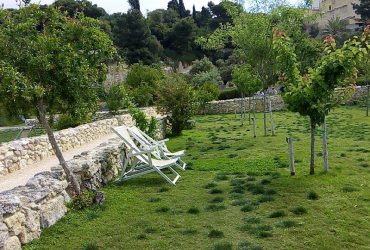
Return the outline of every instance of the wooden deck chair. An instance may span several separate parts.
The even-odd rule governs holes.
[[[147,174],[147,173],[156,172],[160,174],[166,181],[173,185],[176,185],[176,183],[181,176],[171,167],[176,166],[178,158],[170,159],[166,160],[152,159],[152,153],[156,148],[151,148],[147,150],[143,150],[138,148],[131,137],[128,131],[126,126],[111,128],[123,141],[127,148],[127,158],[122,169],[121,180],[123,181]],[[174,180],[170,178],[162,171],[166,169],[170,170],[175,176]],[[132,160],[131,164],[131,168],[127,171],[129,160]]]
[[[32,126],[27,126],[29,127],[25,127],[21,128],[20,132],[17,134],[16,139],[16,140],[24,138],[28,138],[30,135],[34,127]]]
[[[165,143],[168,139],[157,141],[152,138],[144,132],[142,131],[138,128],[134,126],[128,128],[129,133],[130,133],[135,140],[138,141],[141,146],[141,148],[146,149],[153,147],[154,147],[158,149],[153,151],[153,155],[159,159],[173,159],[178,158],[177,165],[180,169],[185,170],[186,168],[186,163],[179,158],[185,155],[185,150],[183,150],[175,152],[170,152]]]

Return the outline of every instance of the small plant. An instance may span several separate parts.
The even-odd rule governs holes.
[[[208,205],[206,208],[207,211],[211,211],[213,212],[222,210],[226,209],[226,206],[225,205],[221,205],[211,204],[212,205]]]
[[[263,185],[257,184],[259,185],[253,184],[248,184],[246,185],[248,192],[249,190],[252,194],[256,195],[260,194],[264,194],[265,193],[265,189]]]
[[[235,186],[231,189],[230,193],[238,193],[243,194],[245,192],[245,188],[242,186]]]
[[[169,188],[167,187],[162,187],[157,191],[160,192],[165,192],[169,191]]]
[[[224,233],[222,231],[213,229],[208,233],[208,237],[211,238],[220,238],[224,237]]]
[[[159,213],[165,213],[171,210],[169,209],[171,208],[165,207],[159,207],[161,208],[157,208],[155,211]]]
[[[88,243],[82,247],[82,250],[98,250],[100,249],[96,243]]]
[[[215,197],[208,202],[212,203],[220,203],[224,201],[224,198],[220,196],[216,196],[218,197]]]
[[[317,200],[319,198],[318,194],[314,191],[311,190],[307,195],[307,199],[310,200]]]
[[[271,218],[277,218],[286,216],[286,213],[284,211],[278,210],[280,211],[275,211],[271,213],[268,217]]]
[[[246,181],[251,182],[251,181],[255,181],[257,179],[255,177],[251,176],[252,177],[248,177],[247,176]]]
[[[223,192],[223,190],[216,188],[214,188],[208,191],[210,192],[208,193],[213,194],[222,194]]]
[[[288,228],[293,227],[297,225],[297,222],[290,220],[284,220],[286,221],[282,221],[276,224],[277,227],[284,228]]]
[[[74,210],[82,210],[92,206],[94,202],[95,193],[91,191],[86,191],[79,196],[75,197],[71,203],[68,206]]]
[[[86,216],[89,221],[97,219],[99,216],[99,212],[96,210],[91,210],[87,212]]]
[[[190,214],[199,214],[199,212],[200,212],[198,208],[192,207],[194,208],[189,208],[187,212]]]
[[[302,215],[307,213],[307,209],[306,208],[302,206],[299,206],[294,208],[293,207],[292,212],[296,215]]]
[[[232,250],[232,245],[233,247],[232,243],[226,242],[222,242],[224,243],[218,243],[213,246],[213,250]]]
[[[361,163],[360,166],[364,168],[369,168],[370,165],[367,163]]]
[[[245,180],[241,179],[233,179],[230,181],[230,185],[233,186],[240,186],[244,184],[245,184]]]
[[[246,204],[248,205],[244,205],[241,209],[242,212],[249,212],[254,210],[255,208],[256,207],[250,204]]]
[[[276,190],[272,189],[269,189],[265,191],[265,194],[268,195],[273,195],[277,194]]]
[[[348,156],[344,153],[341,153],[340,156],[341,157],[345,157]]]
[[[209,183],[204,186],[204,188],[208,189],[216,187],[218,185],[216,183],[212,182],[213,183]]]

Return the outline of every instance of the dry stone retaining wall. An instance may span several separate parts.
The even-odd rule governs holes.
[[[47,135],[22,139],[6,143],[0,144],[0,176],[3,176],[38,162],[54,154],[50,144]],[[125,114],[112,117],[113,118],[98,121],[80,126],[59,131],[55,133],[58,144],[62,151],[67,151],[75,147],[80,146],[95,140],[100,137],[111,133],[111,128],[118,125],[125,124],[130,126],[134,124],[131,115]],[[153,107],[144,110],[147,115],[157,117],[158,115]]]
[[[25,186],[20,186],[8,191],[0,193],[0,250],[17,250],[21,249],[21,245],[28,243],[35,239],[39,238],[42,230],[53,225],[66,214],[67,210],[66,204],[71,200],[70,194],[71,187],[69,186],[61,166],[54,166],[50,172],[39,173],[29,180]],[[119,138],[114,138],[100,145],[92,151],[83,153],[75,157],[71,160],[67,162],[77,179],[83,190],[96,190],[117,177],[125,158],[125,150]],[[107,123],[103,122],[104,126],[114,126],[122,124],[130,125],[127,117],[118,117]],[[164,129],[165,119],[159,119],[158,138],[164,138]]]

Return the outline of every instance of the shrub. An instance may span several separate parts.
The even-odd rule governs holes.
[[[141,64],[135,64],[131,66],[130,70],[127,75],[126,82],[125,82],[133,96],[134,100],[133,100],[137,105],[141,106],[145,106],[152,105],[156,98],[155,94],[158,86],[159,81],[164,78],[164,74],[160,68],[152,66],[148,66]]]
[[[172,74],[164,79],[160,84],[158,92],[158,97],[157,106],[160,111],[168,115],[169,115],[169,120],[171,124],[172,135],[179,135],[188,126],[188,122],[191,118],[194,113],[195,107],[195,94],[193,89],[186,81],[182,75]]]
[[[209,238],[220,238],[224,237],[224,233],[223,232],[219,230],[214,230],[214,229],[210,231],[208,235]]]
[[[100,249],[96,243],[88,243],[82,247],[82,250],[98,250]]]
[[[206,82],[197,89],[196,93],[196,97],[199,107],[200,110],[202,110],[206,108],[208,102],[215,100],[218,98],[220,91],[219,92],[219,87],[215,84],[210,82]]]
[[[95,193],[91,191],[87,191],[78,196],[76,196],[69,205],[69,207],[75,210],[82,210],[92,206],[94,202]]]
[[[192,80],[193,85],[198,87],[208,82],[208,83],[212,83],[217,85],[221,80],[221,77],[218,71],[218,70],[207,57],[202,58],[204,59],[193,61],[193,66],[189,73],[190,73]]]
[[[215,197],[208,202],[212,203],[220,203],[224,201],[224,198],[220,196],[216,196],[218,197]]]
[[[241,98],[241,95],[239,91],[235,88],[227,88],[221,91],[219,96],[218,99],[221,100],[227,100],[232,99]]]
[[[128,98],[127,96],[127,92],[123,84],[118,84],[120,85],[116,85],[112,86],[108,92],[107,99],[107,106],[110,112],[116,115],[119,110],[127,107],[127,102]]]
[[[219,194],[223,193],[223,190],[216,188],[214,188],[208,191],[210,192],[208,193],[213,194]]]

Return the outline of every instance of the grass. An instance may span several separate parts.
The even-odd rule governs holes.
[[[3,143],[11,141],[16,139],[16,138],[20,131],[0,131],[0,143]],[[43,129],[33,129],[30,134],[29,137],[33,137],[41,135],[45,133]]]
[[[263,114],[257,114],[257,136],[255,140],[246,122],[244,127],[231,115],[200,116],[195,118],[197,122],[195,129],[184,131],[182,136],[170,139],[169,146],[171,150],[185,149],[190,143],[184,162],[191,161],[193,170],[181,172],[182,177],[175,187],[167,184],[159,175],[154,173],[122,183],[122,185],[110,184],[102,189],[106,195],[105,208],[96,215],[88,209],[81,211],[72,211],[52,227],[44,230],[40,239],[23,247],[27,250],[82,249],[87,243],[92,242],[102,249],[212,249],[232,244],[232,249],[367,249],[370,244],[369,232],[370,224],[370,168],[360,166],[361,163],[370,163],[370,154],[366,151],[370,146],[370,118],[365,117],[363,111],[355,107],[336,109],[328,118],[330,168],[328,174],[324,174],[322,159],[316,157],[316,172],[314,176],[309,175],[309,144],[310,138],[308,120],[291,113],[276,113],[273,118],[276,125],[276,136],[263,137]],[[289,129],[294,139],[295,158],[300,160],[296,167],[296,176],[291,177],[289,172],[286,138]],[[211,229],[224,232],[223,238],[208,238]],[[286,216],[281,218],[267,218],[273,211],[285,211]],[[318,128],[316,149],[318,153],[321,149],[321,132]],[[224,209],[214,211],[205,209],[210,205],[224,205]],[[320,198],[313,201],[306,198],[312,189]],[[271,201],[259,203],[258,198],[269,195],[275,198]],[[232,188],[240,186],[245,188],[245,193],[231,193]],[[254,208],[247,213],[240,210],[244,205],[250,205]],[[201,213],[195,214],[187,213],[190,208],[198,208]],[[209,190],[221,190],[223,194],[210,194]],[[224,201],[215,203],[209,202],[222,196]],[[156,232],[146,233],[145,228],[154,227]],[[263,179],[271,180],[269,184],[261,185]],[[219,150],[218,146],[225,144],[230,147]],[[157,192],[162,187],[168,188],[167,192]],[[226,176],[228,180],[219,180],[217,176]],[[207,152],[200,152],[200,148],[208,148]],[[210,132],[217,138],[212,142]],[[238,154],[230,159],[230,154]],[[340,157],[343,152],[346,156]]]

